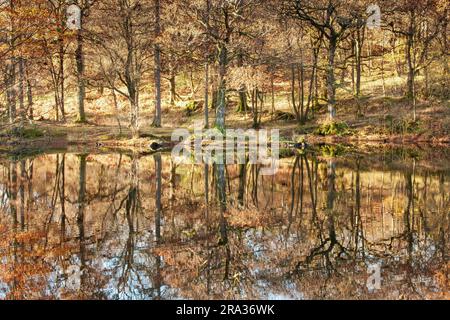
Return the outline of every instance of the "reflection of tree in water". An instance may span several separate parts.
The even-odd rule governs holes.
[[[278,174],[271,177],[260,176],[260,167],[251,164],[231,166],[185,166],[172,163],[169,156],[157,154],[151,156],[127,155],[83,155],[62,154],[44,156],[31,160],[2,162],[0,174],[0,232],[4,240],[0,243],[0,254],[5,261],[0,282],[10,297],[51,296],[98,298],[142,298],[165,299],[173,297],[203,298],[257,298],[275,295],[316,298],[393,297],[436,297],[448,287],[447,276],[448,211],[450,203],[447,172],[423,166],[420,162],[403,157],[375,161],[359,155],[354,158],[323,158],[310,154],[301,154],[280,167]],[[369,295],[365,286],[367,278],[367,264],[383,261],[383,283],[381,292]],[[81,268],[79,289],[68,288],[71,264]]]

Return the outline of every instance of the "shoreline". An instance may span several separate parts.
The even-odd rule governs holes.
[[[157,129],[142,133],[142,137],[138,139],[133,139],[126,135],[119,137],[114,134],[114,130],[102,131],[100,135],[97,129],[84,127],[68,127],[68,132],[63,135],[59,133],[50,130],[46,131],[44,136],[36,138],[27,139],[15,137],[8,137],[0,140],[0,153],[12,154],[43,153],[52,150],[66,150],[70,149],[79,150],[97,150],[120,151],[139,153],[155,152],[149,147],[152,142],[159,141],[166,145],[163,151],[170,151],[173,146],[171,146],[171,136],[166,132],[171,132],[172,128],[167,128]],[[301,136],[309,146],[334,145],[341,145],[349,147],[356,150],[370,148],[378,149],[385,148],[412,148],[416,147],[423,148],[450,148],[450,137],[439,137],[425,138],[418,135],[398,136],[370,136],[366,137],[354,136],[320,136],[312,134],[306,134]],[[282,128],[281,133],[282,141],[290,141]],[[75,131],[83,129],[82,135],[74,135],[69,131]],[[37,125],[37,128],[43,128]]]

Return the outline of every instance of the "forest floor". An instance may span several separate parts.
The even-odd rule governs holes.
[[[320,130],[327,122],[326,105],[319,109],[305,125],[300,125],[289,111],[277,111],[274,115],[266,110],[261,116],[261,129],[279,129],[282,139],[292,141],[303,140],[311,144],[324,143],[333,144],[340,143],[358,146],[363,144],[378,145],[426,144],[440,146],[450,146],[450,106],[447,101],[417,102],[417,121],[412,121],[413,113],[410,101],[404,98],[380,97],[374,98],[364,97],[358,102],[363,115],[358,116],[356,99],[340,100],[337,105],[337,122],[345,124],[343,129],[329,133]],[[203,122],[203,108],[193,112],[188,112],[182,108],[174,107],[163,110],[163,128],[151,128],[150,123],[152,115],[149,111],[142,113],[141,139],[132,139],[130,128],[116,125],[114,114],[104,114],[100,117],[87,114],[93,122],[86,124],[77,124],[69,119],[67,124],[59,123],[45,119],[41,119],[18,129],[13,129],[9,126],[0,127],[0,151],[31,152],[30,150],[43,150],[65,148],[69,146],[79,146],[90,148],[100,147],[148,150],[150,141],[170,142],[173,129],[180,128],[193,129],[195,123]],[[235,112],[235,103],[231,103],[227,115],[227,127],[247,129],[252,128],[252,115]],[[125,116],[120,122],[127,123]],[[209,121],[215,122],[212,116]]]

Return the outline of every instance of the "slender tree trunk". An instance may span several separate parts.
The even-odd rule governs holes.
[[[310,82],[308,99],[307,106],[305,113],[305,118],[307,119],[308,118],[308,114],[311,109],[314,113],[314,108],[313,104],[315,99],[316,85],[317,74],[318,60],[318,56],[320,45],[320,41],[317,48],[313,48],[313,63]]]
[[[7,67],[8,71],[7,93],[9,119],[9,123],[12,124],[15,122],[16,118],[16,69],[15,46],[15,22],[13,17],[11,17],[9,28],[8,43],[10,51],[11,50],[9,62]],[[15,9],[15,0],[9,0],[9,8],[13,13]]]
[[[122,135],[122,128],[120,118],[120,112],[117,97],[115,90],[116,89],[111,88],[111,92],[113,99],[114,106],[116,115],[116,120],[118,124],[119,128],[119,135]]]
[[[154,155],[155,167],[155,178],[156,182],[155,197],[155,224],[156,242],[159,243],[161,239],[161,231],[162,209],[162,203],[161,199],[162,195],[162,161],[161,154],[158,153]]]
[[[358,29],[356,33],[355,46],[355,95],[358,99],[359,98],[361,93],[361,85],[362,65],[362,55],[363,41],[361,33],[361,29]]]
[[[225,80],[226,70],[228,62],[228,51],[226,45],[221,45],[219,49],[219,86],[217,107],[216,112],[216,120],[215,122],[216,128],[222,131],[225,130],[225,124],[226,102],[226,85]]]
[[[328,57],[327,81],[327,96],[329,116],[330,121],[334,121],[336,114],[336,108],[335,110],[336,101],[335,94],[336,96],[335,75],[335,57],[337,46],[337,42],[335,38],[331,38],[329,42]]]
[[[225,165],[223,164],[218,164],[215,166],[216,170],[216,185],[219,204],[220,211],[221,215],[220,228],[220,237],[219,244],[224,245],[228,243],[227,228],[227,224],[226,220],[224,216],[227,206],[226,192],[226,188]]]
[[[239,89],[239,101],[238,112],[247,112],[248,108],[247,93],[247,89],[245,85],[242,85]],[[242,52],[239,52],[237,59],[237,63],[238,67],[243,67],[243,61]]]
[[[80,19],[80,23],[81,27],[77,34],[77,38],[76,61],[77,72],[78,94],[78,117],[77,121],[81,123],[86,123],[85,104],[85,87],[84,70],[85,68],[84,63],[83,40],[84,42],[83,35],[83,22],[84,18],[82,12]]]
[[[412,102],[413,108],[413,121],[416,121],[417,117],[416,112],[416,103],[415,80],[415,60],[414,55],[415,57],[414,48],[414,36],[416,27],[415,22],[415,13],[411,11],[410,16],[410,22],[409,29],[407,34],[406,55],[407,64],[408,68],[407,87],[407,98]]]
[[[271,109],[272,119],[273,119],[275,112],[275,90],[274,79],[274,75],[272,71],[271,78]]]
[[[29,69],[27,66],[25,74],[26,78],[27,96],[27,115],[30,122],[31,123],[32,123],[34,119],[33,110],[33,97],[32,86],[29,73]]]
[[[204,115],[205,129],[208,129],[209,127],[209,64],[207,60],[205,63],[205,75],[204,82],[205,80],[204,87],[204,94],[205,96],[204,101],[205,99],[204,106]]]
[[[81,274],[80,281],[80,290],[84,290],[85,285],[86,273],[85,266],[86,268],[86,257],[85,234],[85,217],[86,195],[86,183],[87,169],[86,171],[87,164],[86,160],[88,155],[84,154],[79,156],[79,181],[78,204],[78,210],[76,219],[78,228],[79,236],[79,250],[80,270]]]
[[[16,118],[16,89],[15,85],[16,79],[16,65],[15,60],[11,57],[10,61],[8,73],[7,94],[8,106],[9,119],[9,123],[12,124],[15,122]]]
[[[258,129],[259,127],[259,109],[258,111],[259,107],[258,98],[259,92],[258,88],[254,88],[256,89],[252,90],[252,101],[253,119],[253,127],[254,129]]]
[[[383,44],[382,46],[383,50],[381,58],[381,71],[382,83],[383,95],[385,98],[386,94],[386,90],[385,71],[385,50],[384,52],[385,44],[385,33],[383,29]]]
[[[65,116],[65,80],[64,59],[64,42],[63,35],[59,35],[59,74],[60,96],[60,109],[63,123],[64,122],[66,121]]]
[[[20,119],[21,125],[23,125],[26,119],[25,104],[25,84],[24,86],[25,80],[24,60],[21,56],[19,59],[19,81],[18,90],[20,114]]]
[[[154,47],[154,57],[155,69],[154,73],[155,89],[155,117],[153,123],[153,127],[161,127],[161,57],[161,53],[160,44],[157,42]],[[155,34],[157,38],[160,34],[161,30],[160,21],[160,11],[161,7],[160,0],[155,0]]]
[[[175,106],[176,92],[176,80],[175,73],[173,69],[172,68],[170,72],[169,85],[170,92],[169,103],[171,107]]]
[[[298,106],[296,100],[296,72],[297,66],[294,64],[292,64],[291,67],[291,93],[292,105],[296,118],[297,122],[301,122],[301,117]]]
[[[130,114],[130,121],[131,125],[132,137],[137,140],[140,136],[139,129],[139,120],[138,122],[139,116],[139,103],[136,98],[137,97],[134,97],[130,98],[130,109],[131,107]]]
[[[209,59],[208,52],[206,52],[205,55],[205,64],[204,93],[205,98],[204,115],[205,129],[209,129],[209,82],[210,84],[209,75]],[[206,15],[205,22],[207,26],[209,24],[210,16],[211,5],[210,0],[205,0],[206,11]],[[207,174],[206,170],[204,174]]]
[[[299,82],[300,99],[300,109],[301,119],[300,123],[303,124],[307,121],[306,116],[305,118],[304,104],[305,100],[304,83],[304,71],[303,52],[302,55],[302,60],[300,68]]]
[[[247,163],[243,164],[239,164],[239,179],[238,198],[238,202],[241,207],[245,206],[244,205],[244,199],[245,189],[247,174]]]
[[[413,99],[413,95],[414,77],[415,79],[413,61],[412,55],[413,55],[412,51],[413,41],[412,37],[408,36],[407,42],[406,57],[408,67],[407,82],[407,96],[409,99]]]

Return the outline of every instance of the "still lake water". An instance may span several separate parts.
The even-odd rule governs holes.
[[[83,154],[66,153],[41,155],[29,158],[0,157],[0,299],[320,299],[448,299],[450,183],[450,161],[449,150],[425,151],[424,155],[402,150],[392,150],[377,154],[355,153],[332,157],[314,151],[283,159],[280,169],[275,176],[260,176],[261,167],[253,165],[235,165],[225,167],[226,184],[219,186],[215,168],[207,165],[175,165],[168,153],[145,156],[109,153]],[[225,192],[226,200],[219,202],[221,190]]]

